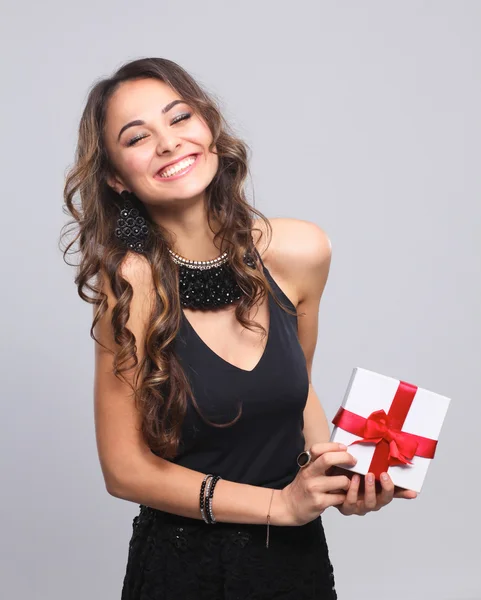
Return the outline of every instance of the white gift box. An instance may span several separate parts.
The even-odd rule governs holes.
[[[450,402],[449,398],[402,381],[357,366],[353,371],[340,409],[333,421],[334,422],[343,409],[367,420],[376,411],[382,410],[388,415],[397,407],[404,404],[405,414],[402,418],[402,426],[396,429],[391,428],[397,435],[410,434],[428,439],[424,442],[434,448],[439,436]],[[373,460],[376,450],[380,452],[383,444],[385,456],[389,443],[385,437],[378,445],[373,442],[349,445],[368,436],[364,433],[362,437],[349,432],[336,425],[329,440],[348,446],[348,452],[359,460],[354,467],[341,465],[343,469],[364,475],[373,471]],[[382,469],[388,473],[396,486],[420,492],[432,458],[414,455],[408,459],[413,464],[392,465]],[[403,383],[405,392],[410,389],[411,399],[406,401],[406,393],[401,399]],[[375,477],[379,480],[380,471]],[[396,396],[396,405],[392,404]],[[404,437],[413,440],[409,436]]]

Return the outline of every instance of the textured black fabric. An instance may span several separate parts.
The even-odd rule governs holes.
[[[304,450],[303,415],[309,384],[305,358],[297,333],[297,316],[285,313],[269,295],[270,322],[268,338],[264,353],[252,371],[243,370],[227,362],[209,348],[197,334],[185,316],[175,342],[177,354],[188,376],[197,402],[204,415],[211,421],[222,423],[231,421],[237,414],[241,401],[243,410],[240,420],[229,428],[219,429],[206,424],[190,404],[183,426],[180,450],[173,462],[201,472],[221,475],[226,480],[272,488],[282,489],[294,479],[299,469],[296,460],[299,453]],[[262,599],[331,600],[336,598],[332,566],[330,562],[321,518],[300,527],[271,527],[269,548],[265,547],[266,525],[217,523],[213,525],[160,511],[141,505],[139,515],[135,516],[121,600],[207,600]],[[294,310],[294,306],[272,277],[259,256],[262,267],[281,303]]]
[[[127,570],[120,600],[337,600],[333,571],[329,558],[321,517],[303,526],[291,527],[270,526],[269,548],[266,548],[266,525],[218,523],[210,526],[203,521],[169,514],[141,505],[139,515],[134,518]]]

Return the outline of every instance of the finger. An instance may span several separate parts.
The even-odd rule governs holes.
[[[370,511],[368,510],[367,510],[363,500],[358,500],[355,512],[359,517],[363,517]]]
[[[317,475],[324,475],[331,467],[341,465],[352,467],[357,463],[357,459],[352,455],[346,451],[339,451],[335,452],[326,452],[320,456],[309,465],[311,471]]]
[[[359,485],[360,487],[361,476],[357,474],[354,474],[351,480],[350,485],[348,491],[346,495],[346,503],[350,505],[354,508],[357,505],[358,501]]]
[[[415,499],[418,495],[416,491],[412,490],[399,490],[394,493],[394,498],[411,499]]]
[[[381,493],[378,497],[378,501],[382,506],[386,505],[391,502],[394,496],[394,484],[388,473],[381,473],[381,477],[380,477],[382,489]],[[382,476],[386,476],[386,480],[384,477]]]
[[[319,468],[322,463],[317,462],[327,454],[332,454],[334,455],[340,452],[346,454],[346,446],[338,443],[330,442],[328,443],[317,443],[312,445],[309,450],[311,456],[311,460],[307,465],[303,467],[303,471],[315,472],[315,474],[324,474],[328,467],[323,472]],[[315,463],[317,467],[314,467]]]
[[[355,514],[362,514],[364,507],[363,502],[358,499],[358,493],[359,485],[361,480],[361,476],[357,474],[352,476],[351,482],[348,492],[345,497],[345,500],[341,507],[339,507],[340,511],[343,515],[349,516]]]
[[[349,489],[350,485],[350,480],[347,476],[343,475],[337,476],[331,476],[323,477],[320,481],[320,487],[323,492],[333,493],[338,492],[342,492]]]
[[[367,510],[373,510],[376,508],[377,502],[374,473],[368,473],[365,478],[365,482],[364,503]]]
[[[322,502],[323,506],[322,510],[325,510],[327,507],[332,506],[341,505],[344,503],[346,496],[345,494],[325,494]]]
[[[322,443],[316,443],[311,446],[309,450],[311,454],[312,462],[313,462],[318,458],[327,452],[346,451],[346,446],[336,442],[324,442]]]

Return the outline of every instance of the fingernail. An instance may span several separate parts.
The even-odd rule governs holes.
[[[386,473],[382,473],[384,474],[381,474],[381,478],[383,481],[387,481],[388,479],[388,475]]]
[[[347,446],[343,444],[339,444],[339,449],[344,450],[348,449],[347,448]]]
[[[367,480],[369,484],[372,484],[374,481],[374,476],[372,474],[368,474],[367,476]]]

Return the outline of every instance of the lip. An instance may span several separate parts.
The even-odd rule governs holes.
[[[181,157],[162,166],[157,172],[154,177],[158,179],[167,180],[172,180],[182,176],[188,173],[197,163],[197,159],[200,153],[191,153]],[[176,164],[189,157],[195,157],[195,160],[189,168],[181,174],[166,178],[161,177],[160,172],[169,167]]]

